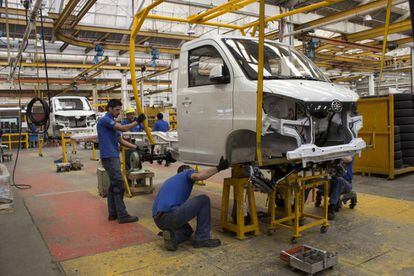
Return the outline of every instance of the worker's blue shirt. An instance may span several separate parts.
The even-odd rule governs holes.
[[[352,183],[353,173],[353,166],[354,160],[351,161],[353,162],[348,163],[346,170],[348,171],[342,176],[342,177],[350,183]]]
[[[100,154],[100,158],[119,158],[119,150],[118,139],[121,133],[115,129],[115,118],[107,112],[103,117],[99,119],[97,126],[98,138]]]
[[[173,211],[185,202],[189,197],[192,191],[193,186],[195,182],[191,179],[191,175],[196,172],[193,170],[186,170],[166,180],[157,195],[154,201],[152,209],[152,215],[155,216],[159,212],[169,212]]]
[[[157,120],[155,124],[154,123],[154,127],[153,130],[156,131],[167,132],[169,130],[169,126],[168,122],[167,122],[163,120]]]
[[[139,125],[138,125],[131,129],[130,132],[140,132],[144,129],[143,128],[141,124]],[[126,118],[124,118],[121,122],[122,125],[126,125],[131,123],[133,122],[131,122]]]

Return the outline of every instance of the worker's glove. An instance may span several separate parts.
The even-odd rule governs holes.
[[[223,170],[224,170],[228,169],[230,165],[229,161],[222,156],[220,160],[218,165],[216,167],[218,171],[219,172]]]
[[[145,121],[146,117],[144,113],[141,113],[139,116],[134,118],[134,122],[135,121],[139,124],[140,124]]]

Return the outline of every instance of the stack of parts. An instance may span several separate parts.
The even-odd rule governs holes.
[[[8,213],[13,211],[13,196],[10,185],[10,175],[6,167],[2,164],[0,164],[0,214],[4,213]]]
[[[414,165],[414,103],[413,101],[414,97],[410,92],[406,94],[394,94],[394,124],[396,125],[394,134],[395,142],[394,150],[395,168],[400,168],[403,164],[410,165]]]

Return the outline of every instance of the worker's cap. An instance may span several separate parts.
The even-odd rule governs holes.
[[[135,113],[135,109],[131,107],[128,107],[125,112],[125,114]]]

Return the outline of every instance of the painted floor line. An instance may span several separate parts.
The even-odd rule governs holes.
[[[70,190],[58,192],[43,193],[41,194],[34,195],[34,197],[41,197],[46,196],[57,195],[69,193],[79,192],[88,191],[84,189],[76,189],[74,190]]]

